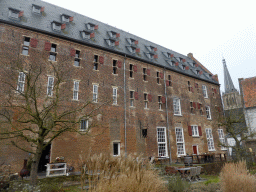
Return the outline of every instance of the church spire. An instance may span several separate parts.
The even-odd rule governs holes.
[[[237,92],[236,91],[238,90],[236,90],[232,81],[231,77],[227,68],[225,59],[223,57],[222,63],[223,61],[224,73],[224,79],[225,93]]]

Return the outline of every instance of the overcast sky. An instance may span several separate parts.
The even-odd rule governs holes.
[[[256,76],[256,20],[255,1],[251,0],[216,0],[212,1],[206,0],[161,0],[155,1],[151,0],[131,0],[127,1],[117,0],[74,0],[70,1],[56,0],[43,0],[45,1],[71,10],[113,26],[141,37],[185,55],[191,52],[194,56],[199,61],[214,74],[218,74],[221,86],[221,90],[224,90],[224,83],[222,57],[226,59],[227,66],[235,86],[238,90],[238,78],[246,78]]]

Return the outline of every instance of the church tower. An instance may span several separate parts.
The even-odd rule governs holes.
[[[242,108],[241,99],[241,97],[239,93],[235,88],[228,70],[227,67],[225,59],[223,59],[222,62],[223,62],[224,74],[224,81],[225,91],[222,96],[224,105],[224,110],[228,110],[233,109]]]

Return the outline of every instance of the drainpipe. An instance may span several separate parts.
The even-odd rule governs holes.
[[[165,101],[166,107],[166,121],[167,131],[168,129],[167,134],[168,140],[169,156],[169,161],[170,165],[172,162],[171,153],[170,138],[169,122],[168,115],[168,99],[167,95],[166,80],[166,70],[164,67],[164,79],[165,93],[166,103]]]
[[[125,144],[125,156],[127,156],[127,138],[126,123],[126,67],[125,63],[126,59],[126,55],[125,54],[123,66],[124,70],[124,130],[125,134],[124,132]]]

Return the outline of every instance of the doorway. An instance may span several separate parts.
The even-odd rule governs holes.
[[[46,166],[44,166],[48,163],[50,163],[50,157],[51,145],[49,145],[43,150],[42,155],[39,162],[38,168],[38,172],[42,172],[46,171]]]
[[[193,148],[193,153],[194,155],[198,155],[198,145],[194,145],[192,146]]]

